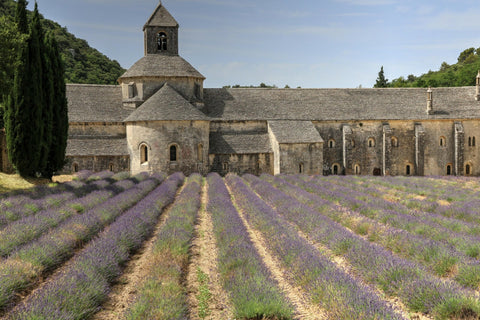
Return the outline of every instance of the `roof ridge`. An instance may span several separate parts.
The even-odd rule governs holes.
[[[116,85],[102,84],[90,84],[72,83],[67,83],[66,86],[86,87],[121,87],[120,85]]]

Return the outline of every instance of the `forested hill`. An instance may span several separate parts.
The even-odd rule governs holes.
[[[427,73],[417,77],[413,75],[409,75],[407,78],[401,77],[393,80],[387,83],[387,86],[392,87],[445,87],[468,86],[474,86],[476,81],[476,77],[480,68],[480,49],[470,48],[461,52],[455,64],[450,65],[446,62],[442,63],[438,71],[430,71]]]
[[[64,60],[66,73],[65,74],[67,83],[109,84],[116,84],[117,80],[125,71],[116,60],[111,60],[94,48],[91,48],[85,40],[79,39],[55,22],[42,17],[42,23],[46,32],[51,31],[54,33]],[[0,16],[6,15],[12,18],[8,20],[12,22],[15,14],[16,3],[14,0],[0,0]],[[0,72],[5,69],[1,64],[6,62],[0,60]]]

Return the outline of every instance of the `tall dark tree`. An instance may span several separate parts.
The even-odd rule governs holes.
[[[68,107],[66,95],[65,74],[65,70],[60,51],[54,36],[51,33],[47,38],[47,48],[49,55],[53,72],[52,77],[53,96],[52,107],[52,123],[51,130],[52,139],[50,148],[50,152],[47,164],[47,169],[44,173],[45,177],[51,178],[54,172],[59,170],[65,165],[65,157],[68,135]]]
[[[41,121],[39,129],[41,132],[41,146],[38,165],[36,171],[45,175],[52,142],[52,113],[54,92],[53,91],[53,71],[51,63],[50,50],[48,50],[45,36],[41,21],[37,2],[35,2],[31,27],[32,33],[36,31],[38,38],[39,47],[38,48],[41,61],[41,72],[40,76],[41,80],[39,86],[41,91],[38,97],[38,106],[41,110]]]
[[[25,176],[33,176],[39,171],[43,137],[43,127],[42,118],[44,102],[44,98],[42,84],[43,79],[42,74],[42,53],[39,39],[40,37],[38,29],[32,27],[30,34],[26,42],[20,47],[18,66],[15,73],[14,86],[11,96],[8,101],[5,111],[5,124],[7,140],[7,146],[10,160],[20,175]]]
[[[378,77],[374,86],[376,88],[385,88],[389,86],[388,83],[388,79],[386,79],[384,73],[383,67],[382,65],[380,72],[378,73]]]
[[[27,10],[27,6],[28,2],[25,0],[18,0],[17,3],[16,11],[15,16],[15,20],[17,24],[19,32],[23,34],[28,34],[29,32],[28,23]]]

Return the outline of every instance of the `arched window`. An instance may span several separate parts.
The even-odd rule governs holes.
[[[164,32],[160,32],[159,34],[158,32],[157,38],[158,50],[161,51],[167,51],[167,36]]]
[[[452,165],[450,164],[448,164],[446,170],[446,174],[448,175],[452,175]]]
[[[72,167],[72,171],[75,173],[79,172],[79,167],[78,163],[73,163]]]
[[[203,162],[203,144],[198,144],[197,151],[197,161],[199,162]]]
[[[406,165],[406,169],[405,171],[406,175],[409,175],[407,176],[411,175],[411,165],[409,164]]]
[[[229,166],[228,162],[224,162],[223,165],[223,171],[228,171],[229,170]]]
[[[175,145],[171,145],[169,150],[170,154],[170,161],[172,162],[176,162],[177,160],[177,147]]]
[[[114,170],[114,164],[113,163],[109,163],[109,171],[113,172]]]
[[[338,175],[339,173],[339,166],[338,164],[334,164],[332,167],[332,172],[334,175]]]
[[[372,138],[369,138],[368,141],[368,147],[375,147],[375,140],[372,136]]]
[[[330,148],[334,148],[335,146],[335,141],[334,139],[330,139],[328,142],[328,147]]]
[[[465,175],[471,175],[472,173],[472,166],[470,164],[466,164],[465,167]]]
[[[391,140],[391,146],[394,147],[398,147],[398,139],[396,137],[392,137]]]
[[[305,164],[301,163],[299,165],[299,173],[302,174],[304,173],[304,165]]]
[[[354,174],[356,175],[360,175],[361,173],[361,169],[359,164],[355,164],[354,169]]]
[[[446,138],[443,136],[441,136],[439,142],[440,147],[446,147]]]
[[[148,162],[149,160],[148,150],[148,146],[146,144],[142,144],[140,147],[140,163],[143,164]]]
[[[473,147],[474,147],[476,143],[474,135],[473,137],[469,137],[468,140],[468,146]]]

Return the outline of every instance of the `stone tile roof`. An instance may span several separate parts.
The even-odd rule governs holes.
[[[209,154],[247,154],[268,153],[272,153],[272,149],[270,144],[270,140],[268,134],[256,134],[252,133],[250,134],[232,133],[228,134],[224,133],[212,132],[210,136]]]
[[[426,111],[427,101],[425,88],[357,89],[225,89],[205,89],[204,94],[206,111],[210,117],[226,120],[350,120],[414,120],[441,119],[463,119],[480,118],[480,102],[475,100],[475,87],[458,87],[454,88],[433,88],[433,107],[435,114],[427,115]]]
[[[129,155],[127,143],[127,138],[111,137],[92,136],[90,137],[70,137],[68,140],[66,154],[68,156],[127,156]]]
[[[70,122],[121,122],[133,111],[122,108],[122,92],[120,86],[106,85],[93,85],[71,84],[67,84],[66,89],[68,104],[68,114]]]
[[[181,57],[176,55],[147,54],[139,60],[118,79],[121,80],[128,78],[149,77],[187,77],[205,79],[205,77],[201,74],[189,63]]]
[[[209,120],[209,118],[186,100],[171,87],[167,84],[166,84],[138,108],[128,117],[127,117],[124,122],[147,121],[184,120]]]
[[[314,143],[323,142],[323,140],[311,121],[278,121],[269,121],[268,124],[272,132],[279,143]]]
[[[178,27],[178,23],[168,11],[162,4],[161,1],[159,4],[144,26],[144,29],[149,26],[152,27]]]

